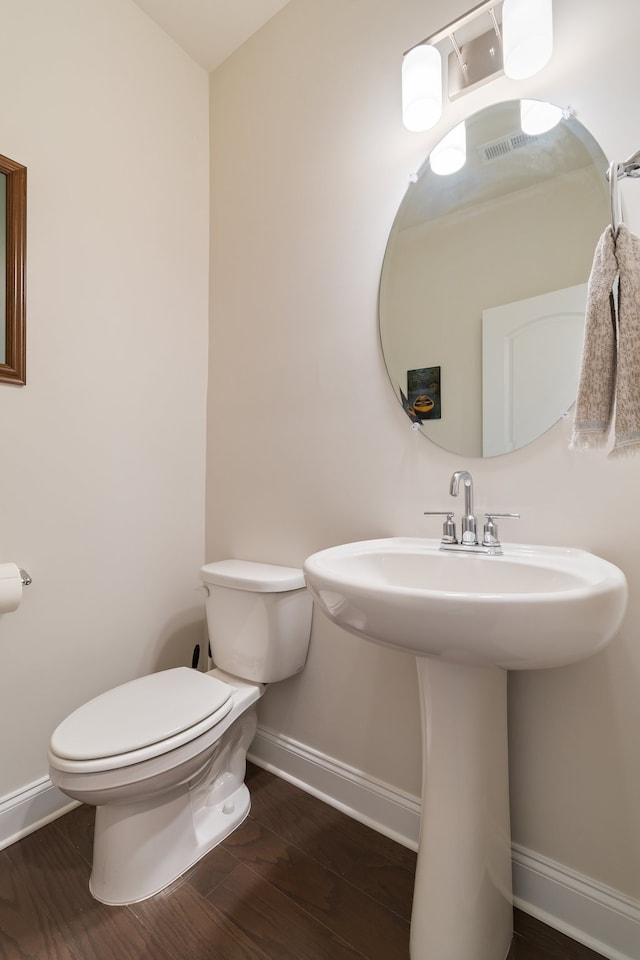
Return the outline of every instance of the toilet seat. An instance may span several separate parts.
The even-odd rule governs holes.
[[[80,707],[56,728],[50,740],[50,758],[57,769],[72,772],[96,772],[131,765],[169,752],[201,735],[216,725],[229,713],[233,705],[233,688],[222,680],[186,667],[179,667],[137,679],[113,688]]]

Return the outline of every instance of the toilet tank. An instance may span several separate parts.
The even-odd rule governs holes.
[[[212,657],[216,667],[235,676],[251,681],[269,683],[293,676],[304,667],[309,647],[312,611],[312,597],[306,589],[303,571],[295,568],[234,559],[229,559],[207,564],[201,568],[201,578],[207,588],[206,615]]]

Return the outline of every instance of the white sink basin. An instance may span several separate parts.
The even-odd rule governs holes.
[[[625,611],[627,592],[625,575],[613,564],[580,549],[504,544],[502,556],[442,551],[438,540],[418,538],[389,538],[346,544],[323,550],[308,558],[304,566],[307,584],[318,604],[337,625],[371,640],[416,654],[469,664],[491,664],[507,669],[535,669],[561,666],[587,658],[603,647],[617,631]]]
[[[415,654],[421,698],[423,763],[422,812],[410,938],[410,960],[504,960],[512,937],[512,909],[507,732],[507,669],[533,669],[566,665],[594,654],[612,638],[622,620],[628,591],[624,575],[616,566],[582,550],[504,544],[502,556],[444,551],[436,539],[392,538],[359,542],[326,549],[309,557],[304,565],[307,585],[320,608],[338,625],[369,640]]]

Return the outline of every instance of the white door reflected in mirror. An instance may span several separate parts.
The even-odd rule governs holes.
[[[482,379],[483,387],[482,418],[483,457],[489,457],[516,450],[535,439],[569,410],[576,398],[583,339],[587,284],[582,284],[486,310],[482,313]]]

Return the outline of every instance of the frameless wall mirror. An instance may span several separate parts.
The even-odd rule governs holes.
[[[23,385],[26,381],[25,315],[26,204],[26,167],[0,154],[0,381]]]
[[[380,340],[390,381],[409,418],[428,437],[446,450],[469,457],[495,456],[515,450],[538,437],[571,408],[576,396],[582,345],[586,291],[595,245],[610,218],[606,157],[592,136],[569,111],[556,110],[556,125],[545,132],[527,132],[526,109],[538,102],[512,101],[492,105],[469,118],[456,131],[457,138],[442,140],[456,172],[440,174],[436,147],[407,189],[392,227],[382,269],[379,305]]]

